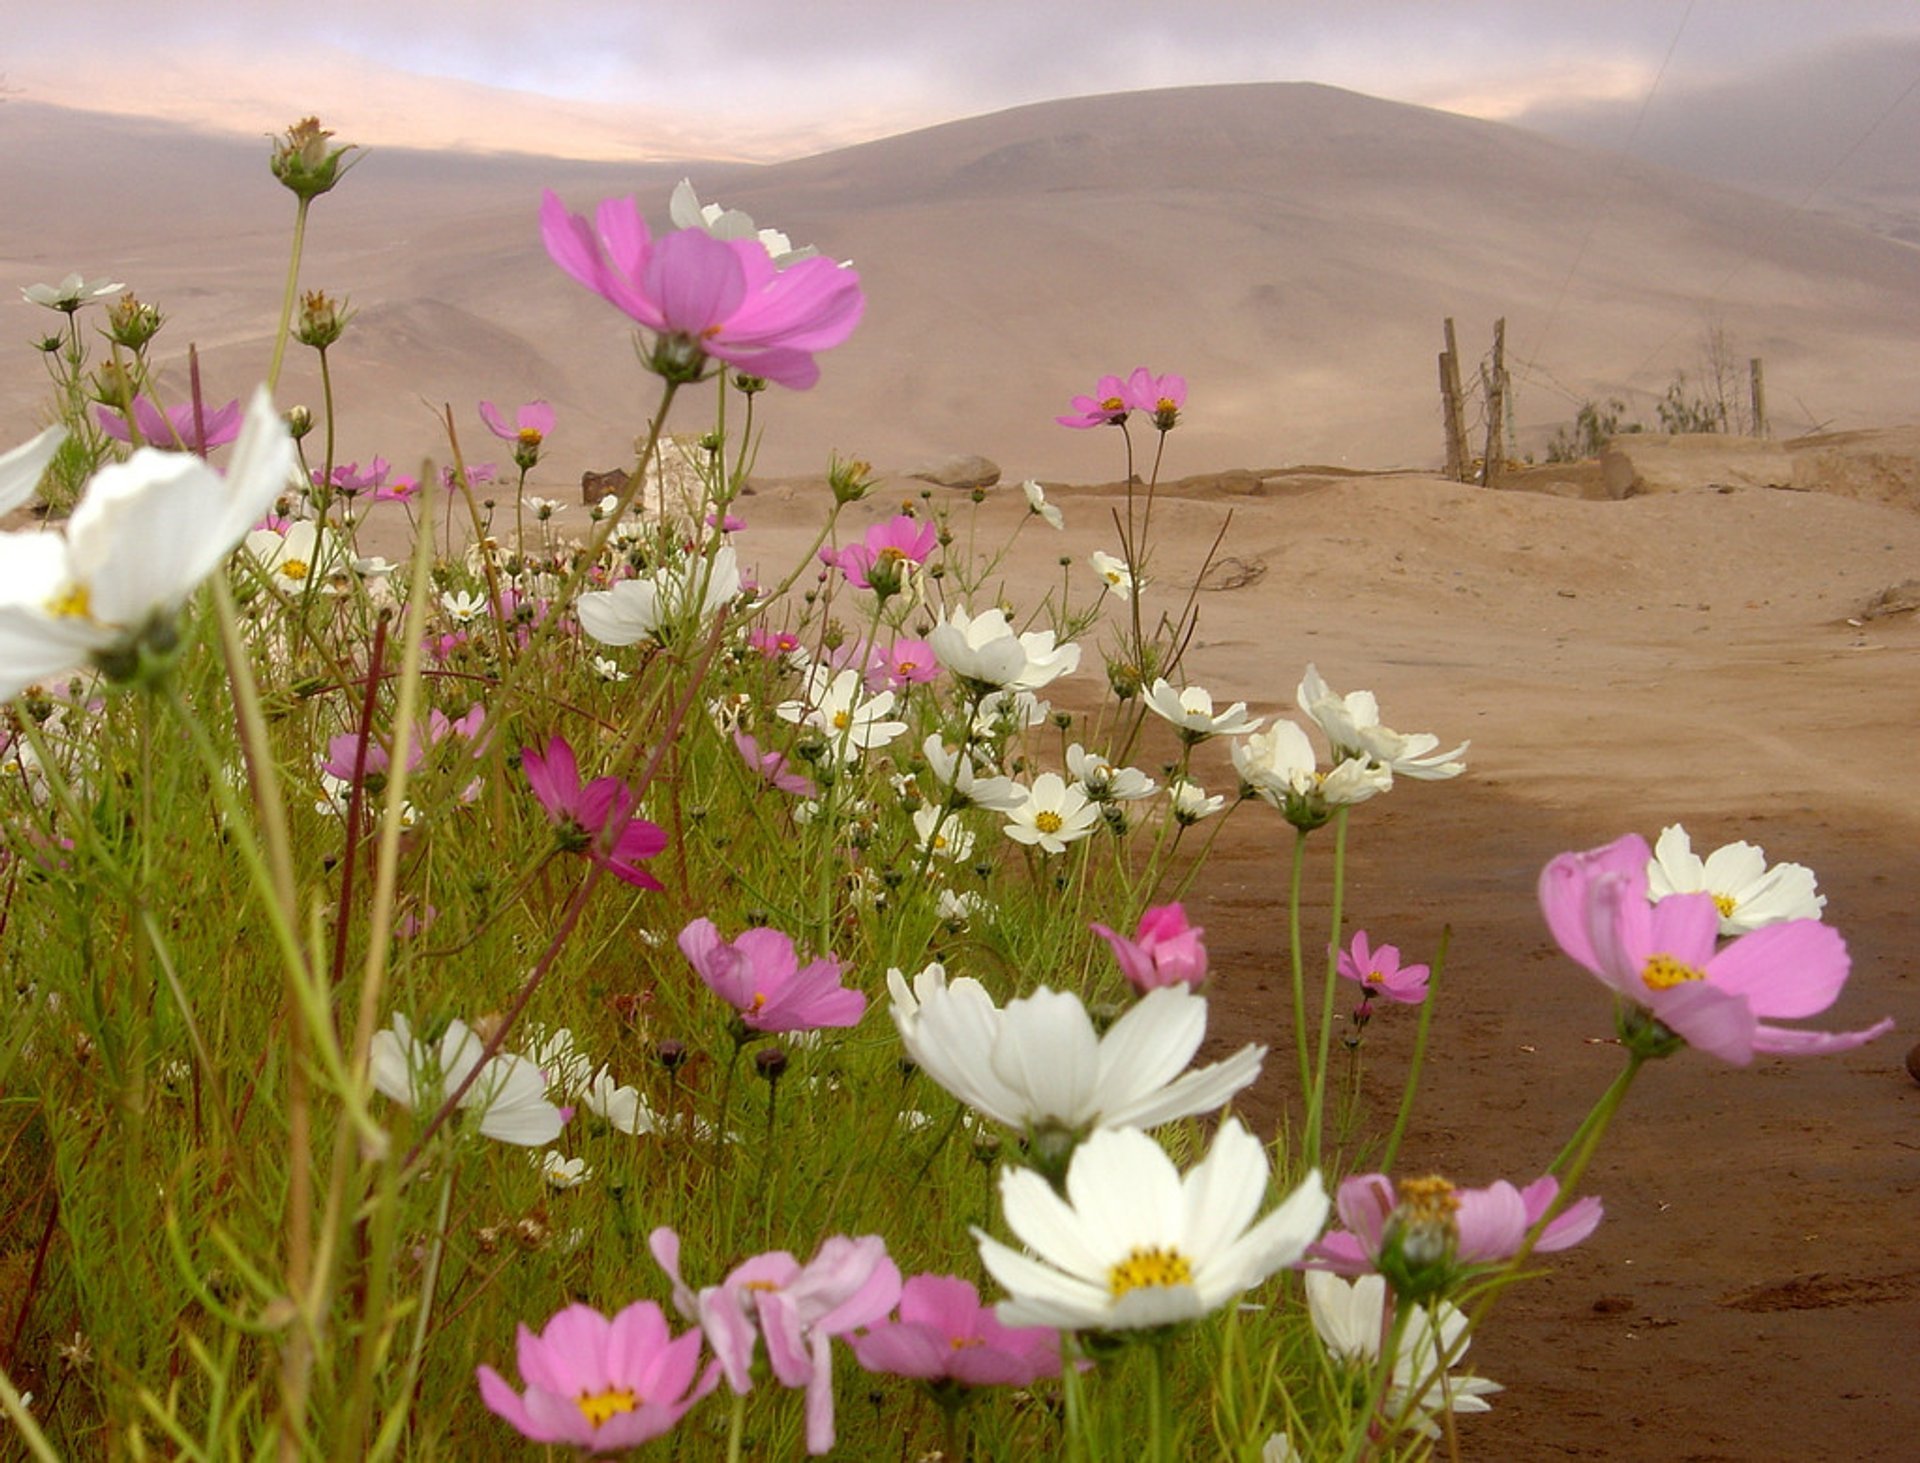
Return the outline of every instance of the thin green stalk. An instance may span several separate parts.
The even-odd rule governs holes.
[[[1306,1164],[1309,1169],[1318,1167],[1321,1154],[1325,1091],[1337,981],[1337,958],[1342,929],[1346,841],[1349,807],[1342,805],[1336,813],[1334,822],[1335,836],[1334,876],[1329,923],[1328,946],[1312,1085],[1310,1091],[1306,1138]]]
[[[1380,1172],[1392,1173],[1399,1148],[1411,1118],[1415,1096],[1427,1049],[1432,1017],[1450,943],[1451,929],[1449,925],[1443,927],[1437,951],[1431,964],[1429,977],[1417,1024],[1413,1051],[1398,1113],[1378,1166]]]
[[[739,1463],[743,1456],[742,1448],[744,1433],[746,1394],[734,1393],[729,1419],[726,1463]]]
[[[275,336],[275,343],[266,383],[270,395],[276,391],[290,329],[295,302],[307,220],[311,199],[306,196],[299,196],[289,264],[284,290],[282,308]]]
[[[435,1294],[446,1245],[448,1220],[457,1166],[449,1164],[441,1188],[432,1239],[423,1273],[415,1328],[402,1376],[402,1381],[395,1394],[397,1401],[385,1421],[368,1456],[371,1461],[392,1456],[411,1417],[413,1396],[420,1372],[434,1311]]]
[[[1294,1032],[1301,1095],[1304,1100],[1312,1089],[1312,1070],[1306,1014],[1302,941],[1301,897],[1307,830],[1296,829],[1290,877],[1288,910],[1289,926],[1290,969]]]
[[[1147,1382],[1148,1424],[1150,1437],[1148,1458],[1154,1463],[1173,1463],[1173,1439],[1169,1430],[1167,1402],[1167,1338],[1163,1335],[1154,1335],[1147,1348],[1149,1355]]]

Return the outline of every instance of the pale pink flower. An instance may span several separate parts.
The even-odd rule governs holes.
[[[801,968],[790,936],[769,927],[749,928],[731,942],[723,940],[712,920],[701,918],[690,922],[678,936],[679,947],[709,988],[737,1010],[746,1029],[764,1034],[857,1025],[868,1004],[864,993],[841,985],[841,964],[832,956],[822,956]]]
[[[239,435],[242,411],[238,398],[218,407],[202,404],[198,412],[191,401],[163,410],[143,393],[132,398],[132,415],[144,444],[164,450],[189,450],[203,455],[209,449],[232,441]],[[132,442],[132,434],[121,411],[103,405],[96,408],[96,417],[105,434],[122,442]]]
[[[1307,1248],[1309,1265],[1354,1276],[1383,1268],[1383,1253],[1391,1266],[1399,1258],[1464,1266],[1497,1264],[1518,1254],[1529,1232],[1547,1212],[1559,1194],[1558,1180],[1546,1175],[1520,1189],[1504,1179],[1484,1188],[1457,1188],[1438,1177],[1396,1183],[1383,1174],[1369,1173],[1345,1179],[1338,1187],[1335,1208],[1344,1229],[1334,1230]],[[1547,1224],[1532,1248],[1540,1253],[1571,1248],[1591,1235],[1603,1216],[1598,1196],[1587,1196],[1574,1202]],[[1450,1252],[1438,1243],[1439,1233],[1420,1233],[1422,1226],[1437,1227],[1451,1245]]]
[[[778,270],[757,239],[718,240],[700,229],[683,229],[654,240],[632,197],[602,201],[593,221],[571,213],[550,189],[543,196],[540,227],[549,255],[565,271],[660,338],[650,364],[677,379],[697,379],[707,357],[786,386],[804,390],[819,378],[814,353],[842,343],[859,323],[865,304],[857,273],[826,258],[801,259]]]
[[[364,472],[357,461],[336,466],[330,476],[322,469],[312,469],[310,476],[315,488],[329,489],[347,497],[353,497],[366,490],[374,490],[376,497],[386,481],[391,466],[385,458],[376,457]]]
[[[1141,918],[1134,939],[1130,939],[1097,922],[1090,925],[1093,931],[1107,941],[1119,966],[1131,985],[1141,993],[1162,986],[1183,983],[1197,989],[1207,975],[1208,959],[1201,927],[1189,926],[1183,906],[1177,902],[1148,908]]]
[[[479,412],[492,434],[501,439],[521,446],[538,448],[553,428],[556,418],[554,408],[542,399],[519,406],[512,423],[508,422],[492,401],[480,401]]]
[[[1124,423],[1132,407],[1127,383],[1116,375],[1105,375],[1100,378],[1092,394],[1073,396],[1071,413],[1055,417],[1060,425],[1078,429]]]
[[[811,798],[817,795],[817,787],[808,777],[790,770],[789,758],[777,750],[763,751],[753,736],[737,729],[733,735],[734,744],[751,769],[760,777],[776,789],[800,797]]]
[[[931,645],[924,639],[903,637],[884,649],[873,647],[868,655],[865,685],[870,692],[885,689],[904,690],[910,685],[927,683],[939,677],[941,667]]]
[[[907,1377],[931,1383],[950,1382],[966,1386],[1027,1386],[1036,1379],[1058,1375],[1060,1364],[1060,1333],[1048,1327],[1006,1327],[980,1299],[975,1285],[963,1278],[922,1273],[904,1281],[896,1319],[885,1320],[849,1341],[856,1358],[866,1371]]]
[[[1356,930],[1348,947],[1339,952],[1336,963],[1337,975],[1362,985],[1365,1000],[1380,995],[1398,1003],[1417,1004],[1425,998],[1430,967],[1423,964],[1401,965],[1399,949],[1394,945],[1371,946],[1366,931]]]
[[[1126,384],[1126,399],[1131,406],[1153,418],[1156,427],[1163,432],[1171,429],[1176,423],[1187,396],[1187,383],[1184,377],[1170,373],[1157,376],[1141,365],[1131,373]]]
[[[527,1391],[518,1394],[491,1366],[477,1368],[482,1402],[530,1440],[579,1448],[595,1454],[630,1449],[669,1431],[694,1404],[718,1386],[720,1370],[716,1363],[701,1371],[702,1332],[693,1329],[674,1339],[658,1304],[643,1300],[627,1307],[610,1319],[588,1306],[573,1303],[555,1314],[537,1336],[523,1324],[517,1329],[517,1361]]]
[[[1811,1031],[1768,1024],[1772,1018],[1799,1019],[1823,1012],[1838,998],[1851,968],[1845,943],[1837,932],[1813,918],[1772,924],[1721,943],[1719,910],[1711,894],[1674,894],[1652,904],[1648,896],[1649,845],[1636,834],[1597,849],[1560,855],[1548,864],[1540,878],[1540,899],[1547,924],[1564,951],[1629,1002],[1689,1044],[1736,1065],[1748,1065],[1754,1054],[1815,1055],[1854,1049],[1892,1029],[1891,1018],[1850,1033]]]
[[[869,528],[861,541],[831,555],[831,560],[854,586],[872,589],[884,598],[902,589],[912,568],[924,563],[937,543],[937,531],[934,523],[903,514]]]

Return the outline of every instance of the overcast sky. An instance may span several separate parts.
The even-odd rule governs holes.
[[[1051,4],[1030,0],[682,0],[61,0],[53,5],[8,0],[0,17],[0,68],[14,97],[157,116],[259,134],[313,111],[345,137],[377,145],[467,146],[610,157],[734,156],[773,159],[1046,98],[1186,84],[1309,80],[1499,120],[1544,101],[1613,100],[1632,110],[1659,76],[1662,92],[1727,82],[1793,57],[1864,37],[1920,34],[1916,0],[1451,0],[1438,4],[1391,0],[1168,0]]]

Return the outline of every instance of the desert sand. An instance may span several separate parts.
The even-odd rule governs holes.
[[[870,318],[808,396],[773,398],[742,555],[784,566],[825,510],[817,467],[829,448],[869,456],[887,476],[865,513],[926,490],[903,471],[948,451],[986,452],[1017,477],[1109,485],[1122,471],[1114,434],[1057,429],[1050,417],[1102,370],[1184,370],[1194,390],[1167,472],[1203,475],[1162,498],[1147,603],[1172,609],[1226,519],[1237,587],[1203,590],[1187,679],[1281,715],[1308,660],[1339,689],[1375,689],[1392,724],[1473,740],[1469,775],[1452,784],[1406,784],[1355,814],[1351,916],[1420,959],[1454,931],[1429,1078],[1404,1161],[1472,1184],[1539,1173],[1619,1065],[1606,993],[1555,950],[1534,907],[1533,880],[1551,855],[1682,820],[1704,848],[1741,837],[1816,868],[1855,971],[1829,1025],[1897,1018],[1895,1035],[1847,1056],[1732,1070],[1687,1052],[1646,1071],[1588,1178],[1608,1207],[1598,1235],[1504,1305],[1473,1349],[1480,1369],[1510,1389],[1463,1429],[1468,1457],[1906,1459],[1920,1426],[1909,1356],[1920,1306],[1913,1212],[1920,1193],[1920,1092],[1900,1064],[1915,1034],[1916,616],[1860,617],[1875,594],[1920,574],[1911,441],[1852,436],[1802,445],[1796,484],[1601,498],[1591,466],[1502,491],[1341,468],[1430,467],[1440,452],[1431,384],[1440,317],[1455,314],[1474,350],[1496,314],[1535,373],[1520,381],[1523,433],[1544,434],[1584,394],[1660,391],[1711,309],[1770,363],[1779,430],[1891,428],[1912,421],[1920,252],[1753,197],[1629,167],[1579,274],[1567,276],[1597,175],[1596,155],[1491,126],[1315,88],[1228,88],[1032,108],[777,168],[714,170],[701,187],[856,262],[871,290]],[[634,188],[659,220],[676,171],[374,155],[316,213],[307,283],[349,295],[362,313],[341,350],[343,457],[442,455],[430,417],[452,401],[478,457],[474,400],[553,399],[562,419],[535,491],[575,499],[578,472],[622,463],[650,400],[616,316],[545,263],[532,212],[543,183],[577,207]],[[264,149],[19,107],[0,108],[0,272],[19,285],[75,269],[122,278],[175,316],[169,338],[199,340],[210,379],[238,395],[263,369],[290,206],[265,177]],[[1192,903],[1215,952],[1216,1042],[1287,1041],[1282,1008],[1286,831],[1263,808],[1236,812]],[[1053,488],[1069,526],[1022,528],[1010,583],[1113,546],[1111,487]],[[1364,1100],[1376,1114],[1395,1101],[1412,1022],[1387,1012],[1368,1031]],[[0,364],[0,421],[11,444],[37,424],[38,361],[15,345]],[[1274,1062],[1249,1111],[1272,1131],[1291,1092]],[[981,511],[1005,531],[1027,511],[1017,488],[997,488]],[[1099,688],[1090,668],[1062,704],[1089,705]],[[9,305],[13,341],[42,324]],[[1201,778],[1227,787],[1223,752]]]

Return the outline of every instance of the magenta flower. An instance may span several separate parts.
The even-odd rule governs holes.
[[[807,389],[819,379],[814,353],[842,343],[857,326],[865,305],[858,274],[822,257],[803,259],[777,270],[758,239],[719,240],[700,229],[683,229],[654,240],[632,197],[601,202],[593,222],[569,212],[551,189],[542,195],[541,230],[549,254],[562,269],[660,338],[650,364],[674,379],[697,380],[707,357],[723,361],[741,370],[796,389]]]
[[[1123,424],[1134,404],[1130,398],[1128,384],[1116,375],[1101,376],[1092,395],[1076,395],[1072,400],[1072,412],[1055,418],[1063,426],[1079,429]]]
[[[376,457],[363,473],[357,461],[335,466],[330,476],[321,469],[313,469],[309,475],[315,488],[328,488],[350,498],[369,489],[374,490],[377,499],[390,471],[390,465],[384,458]]]
[[[209,449],[235,440],[239,434],[242,412],[237,398],[218,408],[202,405],[198,424],[192,401],[163,410],[144,394],[133,397],[132,414],[142,439],[153,448],[189,450],[203,455]],[[95,410],[103,432],[121,442],[132,442],[132,434],[121,411],[102,405]]]
[[[900,591],[912,566],[923,564],[938,542],[935,524],[903,514],[868,528],[862,541],[831,555],[830,561],[856,586],[873,589],[883,598]]]
[[[1126,384],[1126,397],[1128,404],[1152,417],[1157,428],[1163,432],[1173,428],[1186,401],[1187,385],[1184,377],[1170,373],[1156,377],[1142,365],[1131,373]]]
[[[1197,989],[1207,974],[1208,960],[1201,927],[1189,926],[1182,904],[1176,903],[1148,908],[1141,918],[1135,937],[1131,940],[1096,922],[1089,927],[1107,941],[1121,970],[1137,992],[1144,993],[1158,987],[1182,983]]]
[[[372,502],[408,502],[419,493],[421,485],[419,480],[410,476],[402,475],[374,488]]]
[[[1060,1334],[1049,1327],[1003,1327],[990,1306],[983,1306],[974,1284],[954,1276],[923,1274],[907,1279],[901,1290],[897,1318],[883,1321],[849,1341],[856,1358],[866,1371],[907,1377],[931,1383],[951,1382],[966,1386],[1025,1386],[1039,1378],[1058,1375],[1060,1366]]]
[[[636,800],[633,790],[618,777],[600,777],[582,786],[574,753],[565,739],[556,734],[550,739],[544,755],[531,748],[522,749],[521,764],[535,795],[556,827],[564,851],[583,853],[616,877],[633,886],[658,890],[664,886],[638,866],[638,861],[654,857],[666,847],[666,833],[652,822],[632,816]]]
[[[1390,944],[1371,949],[1365,930],[1356,930],[1349,946],[1338,954],[1336,968],[1338,975],[1362,985],[1364,999],[1370,1001],[1378,995],[1399,1003],[1418,1004],[1426,997],[1429,967],[1423,964],[1401,965],[1399,948]]]
[[[1457,1267],[1497,1264],[1517,1255],[1529,1231],[1549,1209],[1559,1192],[1558,1180],[1545,1175],[1520,1190],[1504,1179],[1484,1188],[1460,1189],[1437,1177],[1392,1182],[1385,1174],[1369,1173],[1343,1180],[1336,1193],[1336,1214],[1346,1228],[1332,1231],[1307,1248],[1308,1266],[1350,1276],[1380,1270],[1401,1286],[1396,1270],[1433,1266],[1450,1273]],[[1577,1199],[1546,1225],[1533,1249],[1553,1253],[1580,1243],[1595,1230],[1604,1212],[1598,1196]]]
[[[671,1282],[676,1307],[688,1320],[697,1318],[733,1391],[741,1396],[749,1392],[757,1340],[763,1336],[774,1375],[785,1387],[806,1387],[807,1447],[815,1455],[831,1450],[835,1438],[830,1340],[882,1320],[901,1297],[901,1276],[879,1236],[828,1238],[805,1267],[783,1250],[755,1256],[733,1269],[721,1283],[694,1293],[680,1276],[680,1242],[674,1230],[661,1226],[649,1236],[649,1249]]]
[[[479,412],[492,433],[498,438],[524,446],[539,447],[553,428],[556,418],[555,410],[542,399],[518,407],[513,423],[509,424],[492,401],[480,401]]]
[[[1547,924],[1564,951],[1667,1032],[1729,1063],[1746,1066],[1756,1052],[1786,1055],[1817,1055],[1854,1049],[1892,1029],[1891,1018],[1850,1033],[1811,1031],[1768,1024],[1770,1018],[1798,1019],[1824,1012],[1838,996],[1851,970],[1845,943],[1838,933],[1814,918],[1771,924],[1722,943],[1718,938],[1719,912],[1712,895],[1676,893],[1651,904],[1646,871],[1651,852],[1644,838],[1630,834],[1602,848],[1555,857],[1540,875],[1540,899]]]
[[[737,749],[753,771],[774,788],[795,796],[810,798],[817,796],[817,788],[810,779],[789,769],[789,760],[784,753],[777,751],[763,751],[753,736],[742,731],[735,730],[733,739]]]
[[[869,691],[888,689],[900,691],[914,684],[924,684],[937,678],[942,668],[930,644],[924,639],[908,637],[899,639],[885,649],[875,646],[868,653],[865,683]]]
[[[791,631],[783,630],[777,631],[756,627],[748,633],[748,645],[767,659],[779,659],[800,654],[804,650],[799,637]]]
[[[701,917],[689,923],[678,936],[679,947],[710,989],[735,1008],[749,1032],[772,1033],[855,1026],[863,1016],[867,1003],[865,993],[842,986],[840,963],[829,954],[800,968],[791,937],[767,926],[748,929],[730,943],[722,940],[713,921]]]
[[[483,1365],[476,1372],[484,1405],[530,1440],[568,1445],[596,1453],[631,1449],[670,1430],[693,1405],[716,1387],[721,1369],[713,1364],[700,1373],[701,1333],[695,1329],[673,1339],[658,1304],[641,1300],[609,1319],[586,1305],[571,1304],[554,1315],[537,1337],[523,1324],[517,1329],[517,1363],[527,1391],[518,1394],[493,1368]]]

